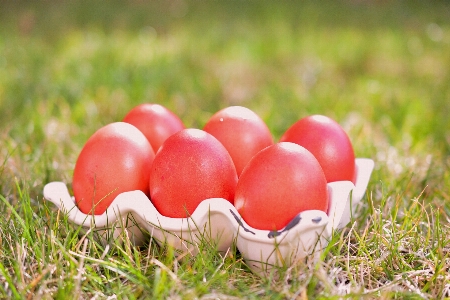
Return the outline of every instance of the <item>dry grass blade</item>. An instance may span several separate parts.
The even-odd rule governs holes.
[[[157,266],[162,270],[166,272],[167,272],[173,281],[174,281],[179,284],[180,283],[181,283],[179,279],[175,273],[173,272],[165,265],[160,261],[155,258],[151,258],[149,262]]]
[[[81,283],[84,272],[85,274],[84,265],[84,259],[89,241],[88,239],[84,239],[82,251],[82,255],[80,257],[78,265],[78,272],[74,279],[75,279],[75,283],[74,296],[75,299],[80,298],[81,288]]]

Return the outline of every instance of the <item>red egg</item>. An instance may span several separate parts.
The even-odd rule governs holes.
[[[236,189],[234,205],[247,224],[256,229],[267,230],[278,230],[284,227],[299,213],[306,210],[320,210],[326,212],[328,208],[328,202],[327,183],[323,172],[317,159],[306,149],[296,144],[285,142],[275,144],[264,149],[254,156],[244,169],[238,181]]]
[[[341,181],[354,181],[355,165],[355,157],[353,148],[350,140],[348,136],[341,126],[335,121],[328,117],[320,115],[313,115],[301,119],[291,126],[280,139],[281,142],[292,142],[300,145],[306,148],[316,157],[323,169],[328,182]]]
[[[210,198],[223,198],[233,203],[234,194],[237,181],[237,174],[231,158],[224,146],[215,138],[207,132],[197,129],[184,129],[168,138],[157,153],[151,169],[150,180],[149,184],[151,199],[157,210],[164,216],[176,218],[184,218],[193,213],[201,201]]]
[[[165,107],[158,104],[145,103],[135,107],[127,113],[123,120],[123,121],[131,124],[137,127],[146,137],[152,146],[155,154],[166,139],[173,134],[185,128],[184,124],[178,116]]]
[[[123,192],[140,190],[149,195],[148,181],[151,167],[155,154],[150,144],[143,134],[137,128],[130,124],[122,122],[117,122],[106,125],[95,132],[87,141],[77,159],[74,170],[72,188],[77,205],[82,213],[98,215],[104,213],[116,196]]]
[[[204,127],[205,131],[211,134],[219,140],[225,147],[232,158],[235,165],[238,177],[246,165],[254,155],[264,148],[273,144],[273,139],[267,126],[259,116],[250,109],[240,106],[230,106],[219,111],[210,118]]]

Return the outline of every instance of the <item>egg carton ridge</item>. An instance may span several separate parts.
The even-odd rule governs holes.
[[[101,215],[90,215],[82,213],[75,204],[75,199],[70,195],[65,182],[52,182],[45,185],[43,193],[45,199],[51,202],[61,210],[73,224],[80,226],[86,230],[95,229],[105,236],[117,238],[125,231],[135,244],[143,244],[150,236],[161,244],[169,244],[181,253],[188,251],[194,256],[197,250],[196,244],[206,238],[214,241],[218,250],[225,252],[235,243],[247,264],[255,273],[262,275],[268,274],[275,268],[289,266],[296,261],[317,253],[326,246],[334,230],[338,230],[347,225],[365,193],[374,165],[371,159],[356,158],[356,178],[355,185],[349,181],[340,181],[327,184],[330,205],[327,213],[317,210],[302,211],[284,228],[277,231],[259,230],[249,226],[230,202],[221,198],[214,198],[203,200],[189,218],[172,218],[161,215],[143,192],[133,191],[122,193],[116,197],[108,209]]]

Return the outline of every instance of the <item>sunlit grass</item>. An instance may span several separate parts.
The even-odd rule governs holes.
[[[256,299],[335,298],[347,295],[351,298],[450,298],[449,256],[450,172],[450,110],[450,41],[449,4],[435,1],[432,5],[415,2],[324,2],[281,3],[233,1],[229,3],[175,1],[170,5],[134,1],[111,3],[107,6],[82,2],[58,3],[15,3],[3,1],[0,11],[0,230],[0,298],[185,298],[252,298]],[[186,254],[178,260],[173,251],[150,240],[146,246],[134,247],[125,235],[120,242],[99,243],[94,232],[84,233],[43,200],[42,189],[49,181],[62,180],[70,185],[75,160],[87,138],[102,125],[121,120],[129,109],[142,102],[161,103],[180,116],[187,126],[201,128],[213,113],[227,105],[243,105],[255,111],[265,120],[276,140],[297,119],[310,114],[325,114],[337,120],[349,134],[358,157],[375,159],[375,168],[362,206],[353,223],[335,235],[318,262],[298,262],[277,278],[260,278],[250,272],[236,248],[221,254],[209,243],[199,243],[200,255]]]

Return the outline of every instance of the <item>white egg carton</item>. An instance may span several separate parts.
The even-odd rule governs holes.
[[[218,251],[227,251],[234,243],[242,255],[248,266],[257,274],[264,275],[279,267],[290,266],[296,261],[317,253],[326,246],[334,230],[341,229],[349,223],[352,214],[364,195],[374,166],[373,159],[356,158],[356,178],[355,185],[349,181],[344,181],[328,183],[329,198],[330,202],[328,213],[316,210],[302,211],[283,229],[279,231],[258,230],[251,227],[243,220],[233,205],[227,200],[220,198],[205,199],[189,218],[171,218],[161,215],[142,191],[125,192],[117,196],[103,215],[87,215],[81,212],[75,204],[74,197],[71,197],[65,183],[61,182],[52,182],[45,185],[43,193],[45,198],[50,201],[66,214],[69,221],[87,230],[96,229],[105,237],[119,238],[123,233],[127,234],[134,243],[141,244],[151,237],[161,244],[169,244],[181,253],[190,253],[194,255],[198,250],[197,244],[205,239],[215,242]]]

